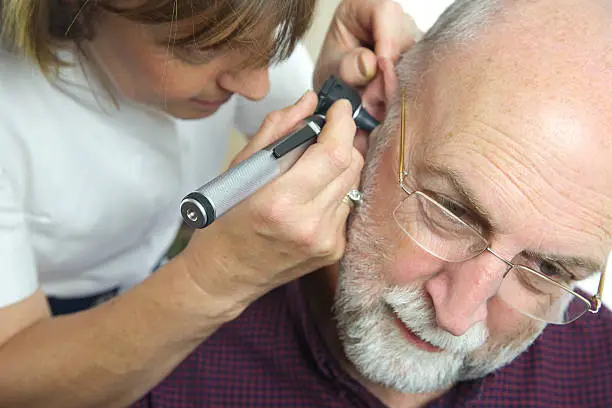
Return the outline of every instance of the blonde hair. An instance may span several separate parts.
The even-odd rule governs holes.
[[[288,58],[297,42],[306,32],[312,21],[316,0],[148,0],[137,6],[123,8],[116,6],[119,1],[105,0],[0,0],[0,41],[3,47],[34,60],[45,74],[64,63],[57,57],[57,50],[70,43],[78,44],[95,36],[95,16],[101,11],[109,12],[142,24],[163,24],[193,18],[195,22],[192,33],[184,38],[172,39],[174,45],[179,51],[181,47],[214,48],[248,48],[253,57],[251,63],[261,65]]]
[[[2,45],[6,47],[10,50],[18,50],[27,56],[36,60],[40,66],[46,68],[51,64],[58,62],[52,49],[48,43],[48,37],[44,30],[37,30],[41,23],[49,20],[49,15],[48,2],[44,1],[30,0],[4,0],[0,2],[0,37],[2,41]]]

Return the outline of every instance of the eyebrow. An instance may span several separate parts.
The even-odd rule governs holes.
[[[463,177],[454,169],[435,163],[428,162],[424,167],[426,173],[437,176],[447,181],[453,188],[460,197],[463,202],[467,204],[470,208],[481,220],[490,225],[493,224],[491,212],[487,210],[477,196],[465,181]]]
[[[493,225],[491,213],[485,207],[461,175],[454,169],[435,163],[428,162],[423,169],[428,173],[439,177],[449,182],[464,203],[467,203],[471,210],[475,212],[477,217],[486,224]],[[601,271],[603,265],[603,261],[592,258],[575,256],[568,256],[531,250],[527,250],[526,252],[539,259],[552,261],[569,268],[576,268],[571,270],[579,280],[585,279],[597,272]]]

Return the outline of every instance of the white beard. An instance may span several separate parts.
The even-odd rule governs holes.
[[[465,354],[481,345],[486,337],[486,329],[483,324],[472,327],[467,333],[460,337],[455,337],[436,328],[430,321],[424,299],[418,290],[404,290],[396,287],[383,296],[384,301],[365,313],[356,310],[350,311],[343,307],[338,307],[338,320],[341,331],[341,337],[347,356],[361,374],[373,381],[406,393],[417,393],[433,391],[445,388],[459,380]],[[396,325],[391,309],[404,322],[411,322],[409,328],[422,339],[445,350],[441,352],[430,352],[423,350],[408,342]],[[388,302],[390,308],[384,305]]]

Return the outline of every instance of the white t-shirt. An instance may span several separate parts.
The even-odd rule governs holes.
[[[141,106],[122,102],[119,111],[103,98],[94,98],[90,83],[78,69],[66,69],[57,85],[51,84],[32,66],[0,50],[0,308],[28,297],[38,286],[52,296],[85,296],[119,286],[127,287],[145,279],[169,247],[180,225],[179,203],[185,195],[220,173],[225,160],[228,137],[233,127],[249,135],[255,132],[268,112],[290,105],[311,86],[313,63],[304,47],[300,46],[289,60],[270,70],[271,91],[263,101],[254,102],[235,96],[210,118],[193,121],[180,121]]]

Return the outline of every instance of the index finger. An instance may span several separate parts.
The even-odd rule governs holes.
[[[353,158],[353,143],[356,131],[356,127],[352,115],[351,104],[346,100],[342,99],[334,103],[327,113],[327,121],[316,142],[308,148],[294,166],[287,173],[293,180],[297,179],[301,180],[300,187],[300,195],[309,201],[333,181],[344,173],[351,165]]]

